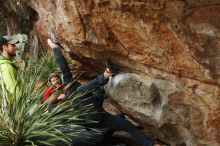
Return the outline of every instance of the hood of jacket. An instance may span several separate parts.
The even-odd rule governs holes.
[[[3,56],[1,54],[0,57],[0,64],[10,64],[16,67],[16,66],[15,62],[14,62],[10,60],[9,60]]]

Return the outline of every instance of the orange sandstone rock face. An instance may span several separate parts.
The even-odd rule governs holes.
[[[125,111],[133,111],[133,117],[143,123],[150,125],[154,125],[155,129],[161,129],[160,137],[167,138],[169,142],[176,144],[184,143],[189,146],[194,145],[219,145],[220,139],[220,115],[220,98],[219,94],[220,76],[220,4],[219,0],[187,0],[183,1],[179,0],[86,0],[28,0],[29,5],[37,11],[39,15],[39,19],[36,26],[40,40],[46,47],[46,39],[49,35],[51,30],[55,30],[58,34],[57,40],[62,43],[63,47],[71,53],[73,58],[92,68],[97,72],[101,72],[103,68],[102,62],[107,59],[118,64],[126,70],[136,73],[143,80],[153,80],[149,83],[155,83],[163,99],[161,110],[168,114],[162,114],[156,118],[149,115],[151,108],[143,105],[145,113],[137,106],[138,97],[126,98],[126,96],[120,96],[125,101],[130,102],[134,105],[123,105],[123,102],[115,97],[114,99],[121,107]],[[156,82],[162,80],[172,84],[171,88],[172,92],[165,94],[166,88],[159,88],[160,84]],[[147,97],[143,96],[149,103],[153,102]],[[177,137],[173,138],[175,134]]]

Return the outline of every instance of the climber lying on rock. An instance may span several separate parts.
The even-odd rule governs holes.
[[[111,76],[117,73],[117,71],[112,63],[106,61],[106,69],[103,74],[100,75],[93,80],[81,85],[80,82],[76,81],[69,86],[66,90],[61,92],[61,96],[59,96],[59,99],[55,100],[55,104],[61,102],[73,94],[81,93],[93,90],[95,92],[91,92],[82,96],[78,99],[74,101],[74,103],[76,110],[80,109],[88,105],[94,105],[89,112],[96,114],[85,114],[81,117],[84,121],[84,124],[87,129],[94,128],[105,128],[107,127],[114,131],[119,130],[123,130],[128,132],[132,137],[136,141],[141,144],[145,146],[162,146],[159,144],[154,144],[154,140],[153,140],[146,136],[133,125],[132,123],[120,116],[114,116],[104,110],[103,105],[104,97],[104,91],[100,88],[106,84]],[[66,60],[62,54],[59,46],[55,43],[48,39],[48,45],[52,48],[57,62],[63,75],[63,81],[65,85],[72,82],[73,78],[70,69]],[[56,92],[56,87],[62,86],[61,77],[57,74],[53,74],[55,75],[50,75],[49,80],[52,86],[51,89],[46,90],[45,97],[44,99],[47,100],[51,97],[50,96]],[[90,146],[91,144],[84,143],[83,146],[86,145]],[[78,144],[77,146],[82,146]],[[95,121],[97,122],[90,122]]]

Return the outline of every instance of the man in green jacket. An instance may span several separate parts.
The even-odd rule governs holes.
[[[16,45],[14,44],[18,43],[18,40],[12,37],[8,36],[3,36],[5,37],[0,37],[0,49],[1,53],[0,58],[0,76],[2,80],[1,81],[1,85],[3,89],[4,95],[4,97],[8,104],[12,102],[15,95],[16,92],[16,96],[20,91],[20,85],[18,81],[19,81],[18,70],[16,65],[14,61],[13,63],[14,58],[16,55]]]

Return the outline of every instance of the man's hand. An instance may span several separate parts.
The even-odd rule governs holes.
[[[47,41],[49,46],[53,49],[57,47],[59,46],[55,43],[50,40],[52,39],[48,39]]]
[[[104,78],[107,79],[111,76],[112,76],[112,73],[110,69],[108,68],[107,67],[104,73]]]
[[[56,99],[65,99],[65,97],[66,99],[65,94],[60,94],[60,96]]]

